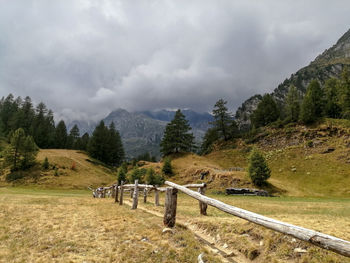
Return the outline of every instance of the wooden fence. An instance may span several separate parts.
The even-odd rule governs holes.
[[[201,215],[207,215],[207,206],[209,205],[229,214],[236,216],[262,226],[313,244],[324,249],[330,250],[347,257],[350,257],[350,242],[312,230],[286,223],[242,209],[229,205],[215,199],[205,196],[206,184],[190,184],[182,186],[169,181],[164,182],[170,187],[159,187],[151,185],[139,184],[137,179],[134,184],[123,184],[123,181],[120,186],[116,184],[110,187],[98,188],[101,193],[97,194],[93,192],[94,197],[106,197],[106,191],[112,190],[111,194],[121,206],[123,203],[123,199],[124,191],[130,191],[133,200],[132,209],[136,209],[138,204],[138,197],[141,189],[144,197],[144,202],[147,202],[147,196],[150,191],[155,191],[155,205],[159,206],[159,192],[165,192],[165,205],[163,222],[166,227],[174,227],[176,222],[177,196],[178,191],[180,191],[199,201],[199,210]],[[190,188],[196,188],[198,192],[188,189]]]

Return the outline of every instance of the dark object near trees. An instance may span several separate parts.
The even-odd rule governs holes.
[[[335,149],[334,147],[330,147],[328,148],[324,151],[321,153],[324,154],[330,153],[336,150]]]
[[[201,172],[200,180],[204,180],[205,176],[209,175],[209,171],[204,171],[206,172]]]
[[[49,169],[49,162],[47,157],[46,156],[42,165],[43,169],[45,170]]]
[[[228,195],[247,195],[264,196],[268,196],[268,192],[264,190],[253,189],[245,188],[226,188],[226,189],[225,193]]]

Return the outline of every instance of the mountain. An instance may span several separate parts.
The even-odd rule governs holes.
[[[113,121],[116,127],[116,128],[120,133],[126,153],[127,157],[135,157],[144,153],[149,152],[153,156],[160,156],[159,147],[160,142],[163,136],[163,133],[167,122],[153,119],[141,113],[131,113],[123,109],[119,109],[110,113],[104,120],[105,124],[108,125]]]
[[[346,65],[350,65],[350,29],[337,41],[337,43],[318,56],[307,66],[299,70],[293,74],[276,88],[271,94],[279,105],[283,105],[290,86],[294,85],[301,94],[305,94],[308,84],[314,79],[316,79],[323,85],[327,79],[332,77],[339,78],[344,66]],[[262,97],[261,95],[254,95],[243,103],[238,109],[235,117],[240,129],[244,130],[250,127],[250,115],[256,108]]]
[[[159,145],[162,138],[167,123],[171,121],[175,115],[175,111],[167,110],[160,110],[136,112],[129,112],[123,109],[117,109],[109,114],[106,118],[103,119],[106,125],[110,125],[111,121],[115,123],[116,128],[120,133],[126,153],[127,157],[131,158],[148,152],[153,156],[160,157],[160,149]],[[212,121],[212,116],[208,113],[200,113],[187,109],[186,109],[181,112],[183,112],[190,124],[197,143],[199,144],[209,126],[209,122]],[[91,135],[97,124],[93,122],[75,121],[68,124],[68,131],[76,124],[79,128],[81,135],[87,131]]]

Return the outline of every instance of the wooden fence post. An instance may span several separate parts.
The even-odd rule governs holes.
[[[106,189],[104,187],[102,191],[104,191],[102,193],[102,197],[105,198],[106,196]]]
[[[119,184],[118,181],[114,187],[115,203],[119,202],[118,201],[118,194],[119,196],[118,186]]]
[[[174,188],[167,188],[166,191],[165,206],[165,210],[163,222],[166,227],[173,227],[175,226],[176,218],[177,198],[177,194],[178,190]]]
[[[137,209],[138,201],[138,180],[139,179],[135,180],[135,184],[133,194],[133,200],[132,209]]]
[[[200,214],[203,215],[207,215],[207,204],[200,201],[199,202]],[[199,189],[198,187],[198,192],[203,195],[205,195],[205,193],[206,187],[200,187]]]
[[[147,203],[147,195],[148,193],[147,188],[144,188],[143,193],[143,199],[144,203]]]
[[[155,206],[159,206],[159,192],[157,188],[157,187],[156,185],[155,194]]]
[[[120,190],[120,194],[119,205],[122,205],[123,203],[123,196],[124,188],[123,187],[124,181],[121,181]]]
[[[112,190],[111,194],[112,198],[115,198],[115,185],[112,185],[111,192]]]
[[[134,189],[130,188],[130,198],[133,198],[133,190]]]

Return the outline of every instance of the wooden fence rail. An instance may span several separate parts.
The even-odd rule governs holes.
[[[217,208],[222,211],[249,221],[273,230],[286,234],[328,250],[330,250],[347,257],[350,257],[350,242],[312,230],[286,223],[273,219],[245,210],[229,205],[217,200],[207,197],[200,193],[191,190],[183,186],[167,181],[166,180],[165,184],[190,196],[206,204]],[[167,191],[165,212],[164,217],[164,224],[171,227],[175,225],[177,195],[172,191]],[[175,218],[168,218],[171,216]]]

